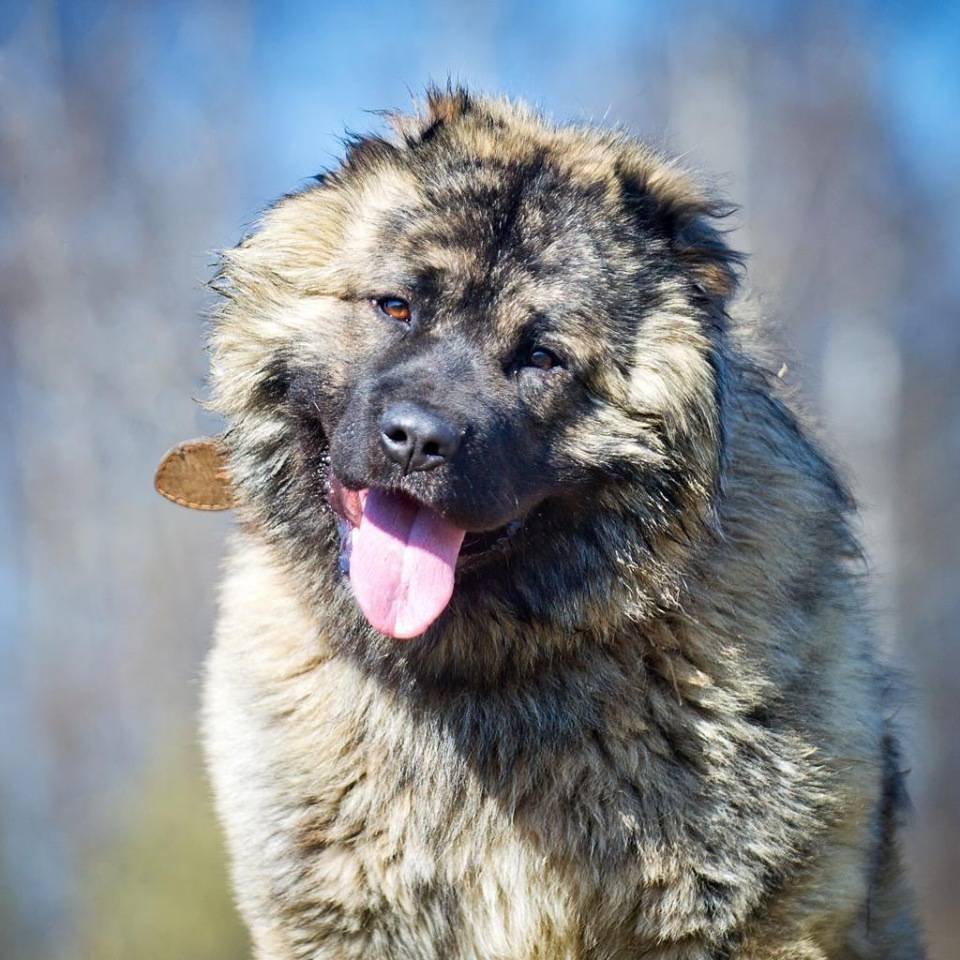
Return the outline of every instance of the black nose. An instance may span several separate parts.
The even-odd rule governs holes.
[[[403,467],[405,472],[430,470],[452,458],[459,447],[460,434],[450,422],[438,414],[412,403],[399,403],[387,408],[380,421],[380,435],[381,445],[389,458]]]

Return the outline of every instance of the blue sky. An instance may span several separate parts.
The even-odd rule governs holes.
[[[418,2],[400,5],[380,0],[370,3],[260,3],[255,6],[252,27],[252,61],[265,140],[269,142],[266,177],[276,176],[278,191],[335,157],[342,128],[367,129],[374,120],[364,109],[408,104],[408,90],[418,91],[425,80],[463,79],[474,85],[531,98],[558,116],[602,116],[616,99],[612,89],[623,83],[624,63],[658,49],[668,31],[683,30],[703,5],[602,0],[592,3],[462,5]],[[952,179],[960,156],[960,4],[846,4],[870,58],[876,97],[889,104],[892,134],[902,141],[902,152],[924,176],[944,182]],[[797,4],[740,2],[727,5],[727,16],[759,34],[789,33]]]
[[[337,159],[344,128],[363,131],[378,123],[369,109],[406,106],[427,80],[461,79],[474,86],[530,98],[558,117],[622,119],[633,68],[648,57],[659,57],[668,37],[702,28],[704,22],[733,27],[761,43],[787,45],[797,17],[810,16],[811,5],[784,0],[658,3],[647,0],[558,0],[552,3],[452,3],[435,0],[306,3],[302,0],[223,5],[174,2],[139,7],[76,0],[51,8],[62,39],[62,57],[82,59],[117,25],[127,24],[142,38],[144,57],[130,89],[117,92],[120,97],[147,97],[153,115],[140,133],[168,143],[207,103],[232,58],[245,61],[244,82],[236,94],[250,110],[248,199],[251,204],[279,194]],[[954,173],[960,160],[960,3],[848,2],[820,8],[846,20],[869,67],[875,96],[889,114],[890,131],[902,158],[933,186],[956,193]],[[16,0],[0,9],[0,43],[22,20],[32,5]],[[630,109],[642,111],[643,86],[636,88]],[[224,18],[232,23],[231,36],[224,42]]]

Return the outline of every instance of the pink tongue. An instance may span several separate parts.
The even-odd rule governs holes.
[[[350,580],[358,604],[372,626],[383,634],[402,639],[411,638],[423,633],[445,608],[453,592],[455,566],[465,531],[452,525],[435,511],[396,494],[371,489],[361,492],[362,514],[359,525],[352,531],[349,571]]]

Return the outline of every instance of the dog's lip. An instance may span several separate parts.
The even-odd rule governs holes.
[[[512,539],[520,530],[523,522],[519,517],[502,526],[488,531],[473,533],[467,532],[460,553],[460,563],[502,546]]]
[[[327,483],[327,500],[338,521],[338,529],[343,547],[346,552],[350,531],[360,525],[365,490],[355,490],[348,487],[330,470]],[[522,518],[517,517],[493,529],[467,530],[460,553],[461,560],[473,557],[499,546],[511,539],[522,527]],[[436,509],[433,505],[412,495],[406,490],[388,487],[377,487],[405,497],[430,509]]]
[[[331,471],[328,476],[327,485],[327,498],[332,510],[340,520],[344,521],[351,527],[359,527],[362,511],[361,491],[353,490],[344,485]]]
[[[327,498],[332,509],[339,518],[348,522],[351,527],[359,527],[363,506],[363,499],[368,489],[380,490],[407,499],[417,505],[434,511],[464,529],[468,536],[484,536],[498,532],[515,522],[513,518],[505,523],[494,527],[482,527],[459,523],[456,518],[447,517],[446,512],[425,498],[421,497],[399,485],[372,483],[361,489],[350,488],[338,478],[334,472],[330,470],[327,481]]]

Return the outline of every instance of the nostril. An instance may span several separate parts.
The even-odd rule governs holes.
[[[395,443],[401,444],[402,443],[406,443],[408,439],[407,434],[402,428],[396,427],[387,431],[386,430],[386,435],[389,440]]]
[[[424,455],[429,456],[440,456],[441,454],[439,444],[435,441],[427,441],[422,448]]]

